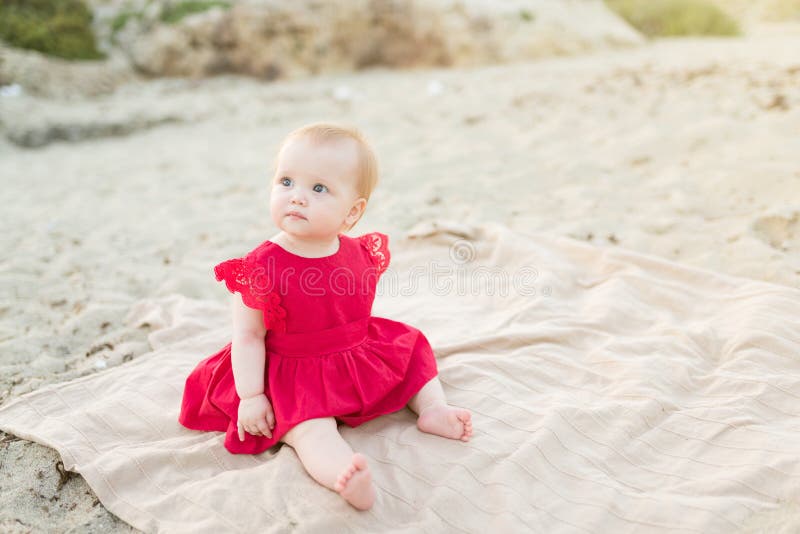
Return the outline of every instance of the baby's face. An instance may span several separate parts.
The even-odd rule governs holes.
[[[270,203],[271,217],[276,226],[287,233],[297,237],[313,239],[330,239],[340,232],[345,225],[347,216],[352,213],[358,197],[356,189],[356,175],[358,168],[358,148],[354,140],[344,140],[315,142],[306,137],[302,137],[288,141],[279,155],[271,190]],[[300,216],[289,215],[293,211],[298,212]]]

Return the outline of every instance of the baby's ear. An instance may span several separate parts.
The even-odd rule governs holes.
[[[348,214],[347,218],[353,218],[352,222],[349,223],[348,230],[352,228],[360,219],[364,212],[366,207],[366,200],[362,197],[357,200],[351,208]]]

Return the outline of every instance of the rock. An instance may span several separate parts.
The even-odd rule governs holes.
[[[45,99],[25,94],[13,97],[0,97],[0,122],[5,137],[14,144],[28,148],[38,148],[57,141],[75,142],[108,137],[124,136],[168,124],[192,122],[202,117],[202,113],[207,112],[203,106],[185,98],[168,97],[154,98],[148,97],[154,92],[167,91],[160,82],[169,80],[160,80],[146,84],[131,85],[108,97],[89,99]],[[58,227],[58,220],[48,224],[47,229]],[[135,99],[131,97],[131,92],[139,89]]]
[[[15,144],[28,148],[37,148],[55,141],[81,141],[89,139],[105,137],[124,136],[140,130],[145,130],[166,123],[182,122],[180,118],[174,117],[159,117],[151,120],[134,117],[124,117],[117,120],[109,120],[102,118],[86,122],[62,123],[51,120],[46,120],[39,124],[27,124],[9,128],[6,137]]]
[[[51,57],[38,52],[7,47],[0,43],[0,85],[16,86],[20,88],[19,92],[41,97],[62,98],[69,99],[79,97],[104,95],[112,92],[121,84],[134,80],[137,76],[130,64],[124,57],[117,56],[112,59],[100,61],[72,61]]]
[[[642,44],[644,38],[608,10],[602,0],[506,0],[500,3],[477,0],[353,0],[346,2],[255,0],[235,0],[229,9],[218,7],[186,16],[173,24],[161,22],[161,14],[168,0],[132,1],[90,0],[99,48],[109,55],[108,61],[67,61],[28,51],[0,47],[0,85],[16,84],[32,95],[52,97],[96,96],[110,93],[121,84],[145,76],[203,77],[226,73],[244,74],[265,80],[305,77],[327,72],[345,72],[377,66],[395,68],[465,66],[520,61],[556,55],[577,53],[600,48]]]
[[[236,1],[230,9],[217,8],[188,16],[175,24],[146,27],[138,34],[120,33],[119,46],[141,72],[154,76],[179,76],[198,77],[226,73],[240,73],[268,80],[309,76],[325,72],[351,71],[374,66],[396,67],[463,66],[516,61],[585,51],[603,47],[637,45],[644,41],[641,36],[608,10],[601,0],[580,1],[526,0],[487,2],[475,0],[430,0],[422,3],[409,0],[354,0],[344,3],[328,3],[311,0],[288,2],[269,0]]]

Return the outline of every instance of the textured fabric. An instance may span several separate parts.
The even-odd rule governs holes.
[[[409,324],[370,315],[378,280],[389,266],[388,237],[378,231],[355,238],[340,234],[338,252],[321,258],[305,258],[289,252],[273,242],[266,241],[245,257],[225,261],[214,268],[217,279],[224,280],[229,291],[241,293],[245,305],[262,311],[266,327],[264,385],[276,419],[271,437],[246,434],[242,442],[238,436],[237,419],[239,402],[231,362],[231,342],[199,363],[186,380],[179,420],[187,429],[226,431],[225,448],[232,453],[260,453],[279,442],[284,434],[299,423],[312,418],[332,417],[353,427],[380,416],[400,410],[438,372],[433,351],[424,333]]]
[[[222,262],[214,268],[215,277],[219,281],[224,281],[229,291],[239,293],[246,306],[262,311],[264,324],[268,329],[276,331],[285,331],[285,322],[286,312],[281,303],[280,295],[273,287],[273,281],[266,273],[264,267],[258,265],[250,256],[243,258],[236,258]]]
[[[450,403],[472,410],[475,434],[467,443],[422,433],[408,408],[341,431],[345,440],[368,459],[377,491],[376,505],[366,513],[357,511],[306,473],[291,446],[278,446],[258,455],[225,453],[224,433],[188,431],[177,422],[184,380],[204,352],[210,354],[230,339],[229,311],[223,303],[172,296],[140,302],[131,310],[130,325],[150,323],[153,352],[106,371],[40,389],[0,407],[0,429],[58,449],[67,469],[80,472],[107,509],[143,531],[168,533],[281,532],[535,532],[558,533],[615,532],[677,533],[796,532],[800,437],[800,291],[789,287],[728,276],[613,247],[606,248],[545,234],[526,234],[491,224],[474,227],[442,223],[418,228],[406,239],[393,237],[391,268],[384,274],[373,307],[374,314],[413,324],[425,333],[435,351],[441,379]],[[396,292],[390,286],[404,287],[414,271],[431,266],[450,271],[436,285],[421,276],[411,290]],[[473,290],[444,286],[457,276],[475,282]],[[507,285],[490,284],[486,270],[507,278]]]
[[[361,243],[367,250],[379,275],[383,273],[388,268],[390,261],[390,252],[388,246],[388,235],[378,232],[373,232],[368,234],[362,235],[359,239]]]

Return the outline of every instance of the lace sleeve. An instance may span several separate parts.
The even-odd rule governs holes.
[[[376,268],[379,276],[388,268],[391,259],[388,247],[388,235],[378,232],[373,232],[360,236],[361,243],[366,249],[372,261]]]
[[[280,302],[280,296],[273,286],[271,279],[263,267],[255,265],[246,258],[235,258],[222,262],[214,267],[216,280],[225,282],[227,289],[232,293],[240,293],[243,301],[246,306],[263,312],[265,326],[276,331],[285,331],[285,321],[286,313]]]

